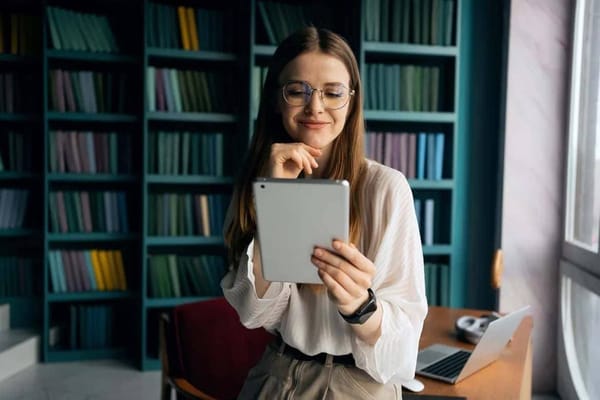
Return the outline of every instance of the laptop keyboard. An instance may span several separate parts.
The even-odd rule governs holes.
[[[455,377],[459,374],[469,357],[471,353],[467,351],[463,351],[461,350],[423,369],[422,371],[428,373],[433,374],[451,379]]]

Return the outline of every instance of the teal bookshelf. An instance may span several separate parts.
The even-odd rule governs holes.
[[[372,153],[406,174],[420,211],[424,255],[428,277],[435,273],[438,287],[429,286],[435,303],[456,306],[486,307],[486,294],[483,289],[476,300],[469,297],[467,287],[488,282],[486,252],[495,244],[492,235],[486,231],[494,217],[493,193],[478,180],[496,180],[498,171],[487,159],[494,160],[494,141],[498,139],[492,122],[483,122],[473,110],[488,107],[482,115],[494,117],[498,99],[478,93],[477,87],[492,87],[502,72],[491,67],[499,60],[480,56],[483,49],[502,28],[492,25],[488,33],[480,23],[495,16],[474,0],[423,0],[438,20],[450,12],[445,27],[451,26],[445,39],[432,35],[432,24],[419,21],[419,30],[429,26],[430,40],[414,34],[413,14],[398,25],[396,4],[414,4],[410,1],[390,2],[390,12],[371,21],[379,0],[354,0],[347,2],[260,0],[222,2],[211,0],[150,0],[83,2],[72,0],[7,1],[0,6],[0,14],[21,13],[39,17],[39,25],[29,24],[31,49],[17,54],[0,50],[0,74],[30,74],[32,100],[11,109],[0,107],[0,189],[25,189],[29,193],[23,224],[0,230],[0,260],[25,253],[31,261],[32,292],[0,293],[0,301],[12,304],[15,326],[37,327],[42,334],[41,356],[45,362],[105,358],[126,358],[145,370],[161,368],[158,358],[158,317],[179,304],[210,299],[218,295],[207,287],[193,286],[192,271],[204,271],[204,281],[217,285],[226,251],[219,223],[254,127],[260,81],[256,79],[256,67],[263,73],[276,48],[278,34],[290,28],[282,25],[277,13],[286,8],[298,11],[289,25],[311,22],[343,34],[356,53],[363,80],[367,136],[381,151]],[[49,15],[58,9],[107,21],[117,46],[108,50],[95,41],[69,43],[69,23],[60,47],[55,46]],[[59,290],[56,266],[69,260],[82,269],[89,264],[96,279],[95,265],[109,265],[112,269],[102,287],[73,286],[72,290]],[[67,97],[66,78],[74,85],[90,85],[105,98],[96,98],[96,111]],[[107,197],[103,210],[114,218],[126,218],[127,230],[108,229],[107,216],[92,208],[97,191]],[[198,47],[181,39],[179,8],[187,18],[195,18]],[[418,153],[411,159],[415,170],[408,171],[410,147],[417,149],[420,139],[428,154],[438,148],[437,162],[423,159],[422,175],[418,175]],[[88,337],[93,313],[106,321],[99,326],[109,329],[102,337]],[[404,90],[400,75],[405,74],[405,82],[421,82],[422,90]],[[117,254],[121,254],[126,287],[119,289],[120,279]],[[434,207],[429,230],[425,233],[425,210]],[[92,228],[84,215],[89,200]],[[385,87],[396,84],[397,91],[385,94]],[[206,26],[205,17],[220,23]],[[108,35],[107,27],[93,34]],[[65,202],[61,218],[59,200]],[[428,18],[425,7],[419,18]],[[407,25],[408,33],[396,29]],[[370,30],[379,25],[379,33]]]
[[[458,34],[464,4],[462,0],[411,2],[390,2],[390,9],[382,11],[379,0],[363,0],[361,6],[365,16],[362,20],[358,54],[365,94],[367,137],[367,152],[383,163],[400,170],[405,174],[412,189],[423,242],[423,250],[426,267],[427,294],[430,305],[464,305],[465,297],[458,283],[463,277],[464,256],[459,249],[467,239],[464,232],[452,228],[458,220],[458,203],[464,189],[460,184],[466,171],[459,163],[462,150],[458,146],[465,134],[461,127],[461,104],[456,100],[460,82],[461,44]],[[437,155],[437,141],[430,146],[428,136],[443,136],[443,150]],[[439,172],[432,174],[428,165],[430,154],[434,154]],[[386,146],[392,146],[392,153],[401,153],[399,161],[390,156]],[[440,272],[430,272],[428,264],[438,265]],[[438,28],[443,25],[451,27],[443,33]],[[412,14],[417,7],[425,8],[417,11],[418,19]],[[395,92],[390,94],[388,87],[396,87]],[[379,24],[369,24],[374,18]],[[428,284],[434,273],[438,275]],[[382,152],[378,148],[382,146],[387,149]],[[423,150],[421,154],[421,139],[423,139]],[[423,165],[419,168],[420,158]]]
[[[125,22],[134,31],[140,32],[140,6],[133,3],[119,4],[110,1],[88,5],[72,1],[51,1],[43,5],[44,20],[42,57],[44,155],[43,160],[44,248],[42,356],[44,361],[60,361],[124,357],[136,359],[135,336],[118,326],[129,316],[136,314],[136,301],[139,297],[140,254],[132,249],[139,248],[141,228],[135,205],[139,202],[140,158],[132,144],[141,140],[141,96],[130,96],[140,90],[142,83],[138,72],[142,67],[135,40],[142,35],[122,32],[118,27]],[[88,21],[87,25],[75,22],[64,24],[54,20],[58,14],[73,21]],[[117,44],[104,46],[110,38]],[[126,102],[116,99],[126,95]],[[66,287],[61,286],[61,275]]]
[[[40,84],[39,72],[40,68],[38,43],[30,39],[39,35],[39,25],[40,7],[27,1],[18,3],[4,2],[0,7],[0,17],[3,21],[3,42],[0,46],[0,84],[2,96],[0,105],[0,304],[9,304],[11,309],[10,322],[13,328],[41,329],[42,286],[41,282],[42,270],[41,261],[43,254],[40,244],[43,233],[39,212],[33,202],[42,195],[40,184],[42,177],[42,146],[34,141],[41,127],[41,97],[35,90]],[[8,30],[14,26],[22,30]]]
[[[146,92],[143,116],[143,184],[142,256],[144,260],[141,277],[141,324],[144,328],[139,341],[140,365],[142,369],[158,369],[158,320],[160,313],[180,304],[212,298],[201,294],[189,295],[199,289],[185,291],[181,279],[189,270],[187,260],[199,260],[203,257],[221,257],[224,263],[225,248],[220,232],[210,220],[210,233],[205,230],[206,214],[216,212],[213,203],[203,204],[201,198],[231,194],[235,170],[247,142],[246,136],[240,133],[240,117],[243,107],[237,100],[245,98],[232,90],[246,83],[239,79],[242,75],[240,38],[243,33],[243,15],[236,3],[185,1],[176,2],[146,1],[144,5],[145,18],[143,52],[145,82],[157,91],[153,94]],[[196,37],[187,46],[181,33],[181,12],[197,21],[195,30],[189,30]],[[166,88],[166,104],[161,104],[159,80],[171,82]],[[194,224],[175,223],[172,217],[183,214],[194,219]],[[209,87],[210,105],[201,99],[206,86],[200,84],[205,78]],[[200,23],[209,16],[222,22],[222,27],[210,27],[210,23]],[[168,104],[169,88],[174,90],[175,101],[180,96],[181,104]],[[160,224],[165,218],[169,219],[170,230]],[[169,257],[169,266],[162,267],[161,261]],[[213,287],[220,292],[217,280],[211,280]],[[219,87],[211,87],[211,80],[222,83]],[[195,91],[186,91],[184,84],[194,87]],[[164,275],[168,269],[170,278],[167,285]],[[200,46],[192,46],[194,40],[198,41]],[[202,161],[194,164],[193,159]]]

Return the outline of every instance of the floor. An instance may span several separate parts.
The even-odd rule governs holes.
[[[117,400],[160,399],[160,371],[141,372],[129,365],[116,361],[91,361],[81,362],[38,364],[0,382],[0,399],[5,400]],[[553,396],[538,396],[534,395],[532,400],[560,400]]]
[[[5,400],[117,400],[160,399],[160,371],[142,372],[129,365],[116,361],[99,361],[40,364],[31,367],[0,382],[0,399]]]

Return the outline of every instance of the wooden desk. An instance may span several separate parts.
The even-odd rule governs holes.
[[[531,398],[531,380],[532,356],[531,335],[533,324],[531,316],[527,316],[521,323],[511,341],[504,350],[499,359],[486,367],[454,385],[423,377],[416,377],[424,383],[425,388],[420,394],[455,396],[461,396],[466,397],[470,400],[489,400],[500,399],[507,400]],[[474,346],[457,340],[455,336],[454,325],[457,318],[464,315],[479,316],[490,312],[481,310],[463,309],[452,309],[444,307],[430,307],[428,315],[425,321],[423,332],[420,341],[420,349],[435,343],[441,343],[465,348],[471,350]]]

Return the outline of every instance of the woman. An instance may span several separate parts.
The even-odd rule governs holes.
[[[401,399],[399,382],[413,378],[420,334],[427,309],[425,294],[422,250],[410,188],[402,173],[364,158],[364,125],[362,109],[362,88],[356,59],[344,39],[330,31],[309,27],[295,33],[282,42],[274,54],[263,89],[256,130],[240,180],[236,186],[226,226],[226,239],[232,262],[231,269],[221,283],[226,298],[237,311],[243,324],[249,328],[262,327],[278,335],[278,340],[268,347],[258,365],[251,370],[240,395],[242,399],[273,399],[294,397],[311,399],[324,398]],[[252,195],[252,182],[256,177],[301,178],[309,175],[314,178],[347,179],[351,186],[350,243],[332,242],[338,255],[323,248],[315,248],[311,259],[324,285],[305,285],[265,281],[262,276]]]

